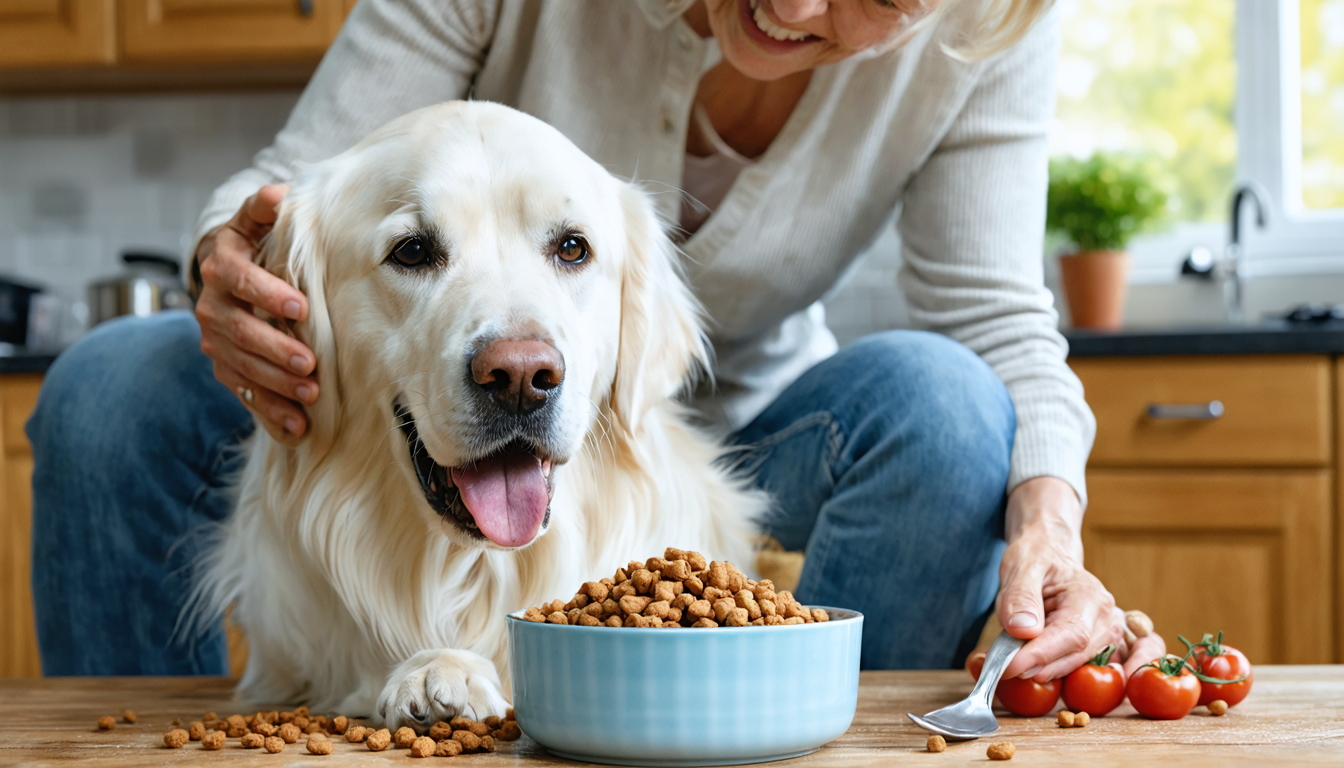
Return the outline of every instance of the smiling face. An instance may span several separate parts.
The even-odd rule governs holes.
[[[423,513],[464,544],[513,548],[529,544],[550,525],[550,500],[562,467],[581,451],[603,405],[621,398],[617,364],[644,367],[650,353],[621,346],[640,343],[632,270],[665,253],[656,246],[662,237],[644,196],[615,179],[547,125],[498,105],[451,103],[415,112],[387,126],[344,155],[316,166],[286,199],[277,231],[289,239],[286,267],[313,298],[313,317],[302,334],[318,355],[319,376],[336,377],[330,415],[324,428],[335,434],[352,414],[372,414],[405,440],[392,440],[395,463],[426,500]],[[668,289],[686,300],[664,322],[698,339],[689,299],[679,283]],[[663,378],[684,376],[690,351],[682,359]]]
[[[880,46],[889,45],[911,26],[931,12],[945,0],[704,0],[711,28],[726,61],[744,75],[759,80],[771,80],[839,61]]]

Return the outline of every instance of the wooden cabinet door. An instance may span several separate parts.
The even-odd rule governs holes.
[[[111,64],[115,58],[115,30],[113,22],[113,0],[2,0],[0,4],[0,70],[10,70],[105,64]]]
[[[1331,474],[1328,470],[1150,470],[1092,469],[1087,473],[1090,500],[1083,531],[1087,568],[1104,582],[1122,608],[1143,610],[1150,616],[1172,652],[1183,652],[1178,633],[1194,641],[1200,633],[1224,630],[1228,641],[1257,663],[1328,664],[1333,658]]]
[[[31,547],[31,479],[33,460],[23,427],[35,405],[41,379],[39,374],[21,375],[0,375],[0,618],[0,677],[40,677],[41,673],[37,645],[30,579]]]
[[[131,64],[160,64],[257,63],[300,60],[318,61],[335,37],[347,12],[347,0],[124,0],[121,6],[122,60]]]

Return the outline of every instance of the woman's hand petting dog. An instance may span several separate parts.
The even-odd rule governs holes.
[[[308,426],[301,404],[313,404],[318,397],[314,353],[301,342],[256,316],[255,308],[285,320],[302,321],[308,313],[308,302],[302,292],[254,263],[260,243],[276,221],[278,205],[290,187],[269,184],[248,199],[230,221],[205,235],[198,246],[197,257],[202,285],[195,312],[202,331],[201,349],[213,361],[215,377],[230,389],[257,416],[274,440],[291,446],[297,442]]]
[[[468,651],[442,649],[421,651],[396,667],[390,675],[377,703],[377,714],[383,724],[390,728],[408,726],[422,730],[440,720],[447,721],[460,715],[475,720],[504,715],[509,704],[501,692],[501,683],[493,662],[479,655]]]
[[[1007,544],[1000,567],[1001,584],[997,611],[1000,624],[1013,636],[1028,641],[1005,670],[1005,677],[1025,677],[1044,683],[1072,672],[1111,643],[1123,643],[1124,616],[1106,587],[1083,567],[1081,534],[1082,506],[1071,486],[1057,478],[1037,477],[1020,484],[1009,497],[1005,529]]]

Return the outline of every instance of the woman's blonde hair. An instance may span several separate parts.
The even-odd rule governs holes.
[[[1010,48],[1024,37],[1036,22],[1052,8],[1055,0],[988,0],[979,23],[967,33],[966,38],[954,45],[943,45],[944,52],[957,59],[965,61],[986,58]],[[924,29],[938,23],[956,4],[968,0],[945,0],[930,13],[881,46],[882,52],[889,52],[899,48]]]
[[[1055,0],[990,0],[979,25],[971,34],[971,40],[965,45],[958,45],[953,52],[960,57],[970,59],[983,58],[1006,50],[1022,39],[1037,21],[1049,11]]]

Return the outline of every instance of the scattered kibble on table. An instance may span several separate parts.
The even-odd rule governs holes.
[[[1074,719],[1074,727],[1086,727],[1090,722],[1091,716],[1086,712],[1080,712],[1075,714]]]
[[[175,749],[183,747],[189,740],[188,732],[180,728],[173,728],[164,735],[164,743],[166,747]]]
[[[315,755],[328,755],[332,753],[334,747],[331,741],[325,738],[314,738],[310,737],[306,744],[308,752]]]
[[[1228,710],[1228,706],[1227,702],[1221,699],[1218,699],[1210,702],[1207,706],[1209,713],[1214,716],[1223,716]]]
[[[1075,724],[1075,717],[1072,712],[1065,710],[1061,710],[1057,715],[1057,722],[1060,727],[1073,727]]]
[[[940,753],[946,751],[946,742],[943,736],[935,734],[930,736],[927,741],[927,751],[934,753]]]
[[[102,716],[97,722],[98,729],[108,731],[113,730],[115,726],[115,719],[111,716]]]
[[[410,756],[418,758],[430,757],[436,752],[438,745],[435,740],[427,736],[422,736],[416,738],[412,743],[410,749]]]
[[[992,760],[1011,760],[1015,753],[1015,747],[1013,743],[1009,742],[995,742],[988,745],[987,753],[987,757]]]
[[[137,713],[132,710],[128,709],[123,711],[122,718],[126,723],[135,724],[137,720]]]

